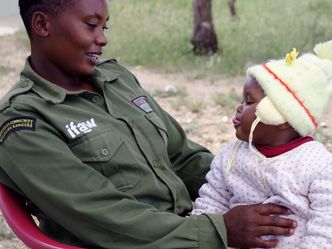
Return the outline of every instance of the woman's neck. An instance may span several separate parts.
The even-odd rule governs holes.
[[[53,64],[46,60],[44,60],[42,56],[38,56],[38,54],[32,54],[30,58],[30,63],[35,72],[45,79],[55,84],[60,87],[65,89],[69,91],[75,91],[86,90],[92,92],[99,92],[94,85],[90,83],[87,79],[82,79],[78,77],[74,77],[67,74],[62,71],[57,67]]]

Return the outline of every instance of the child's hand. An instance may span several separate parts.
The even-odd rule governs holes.
[[[260,237],[266,235],[288,236],[293,234],[297,225],[296,221],[289,219],[279,217],[274,215],[286,215],[290,214],[290,210],[281,206],[270,204],[258,204],[256,205],[244,205],[235,207],[225,214],[224,215],[224,219],[227,230],[228,246],[232,247],[247,248],[257,247],[266,248],[272,248],[277,246],[278,240],[264,240]]]

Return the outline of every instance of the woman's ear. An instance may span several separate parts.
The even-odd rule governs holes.
[[[49,16],[43,12],[39,11],[37,11],[33,13],[31,21],[32,22],[31,25],[32,32],[36,34],[38,36],[47,37],[49,34]]]

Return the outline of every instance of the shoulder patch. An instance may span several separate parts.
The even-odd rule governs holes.
[[[22,130],[26,130],[35,131],[36,127],[36,118],[28,116],[20,116],[12,118],[11,118],[4,122],[0,127],[0,145],[2,145],[11,133],[13,133]]]
[[[146,113],[150,113],[154,111],[153,110],[148,103],[147,98],[146,96],[140,96],[132,100],[132,104],[133,103],[142,110]]]

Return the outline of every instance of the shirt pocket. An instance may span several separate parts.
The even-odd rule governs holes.
[[[150,112],[152,113],[145,114],[146,119],[150,121],[158,131],[164,142],[167,148],[168,142],[168,136],[166,127],[163,122],[158,116],[155,112]]]
[[[106,131],[99,134],[88,134],[80,138],[71,148],[72,152],[84,163],[92,167],[108,178],[117,189],[121,191],[127,191],[134,188],[141,180],[141,175],[139,170],[138,163],[134,156],[131,152],[126,142],[112,131]]]

